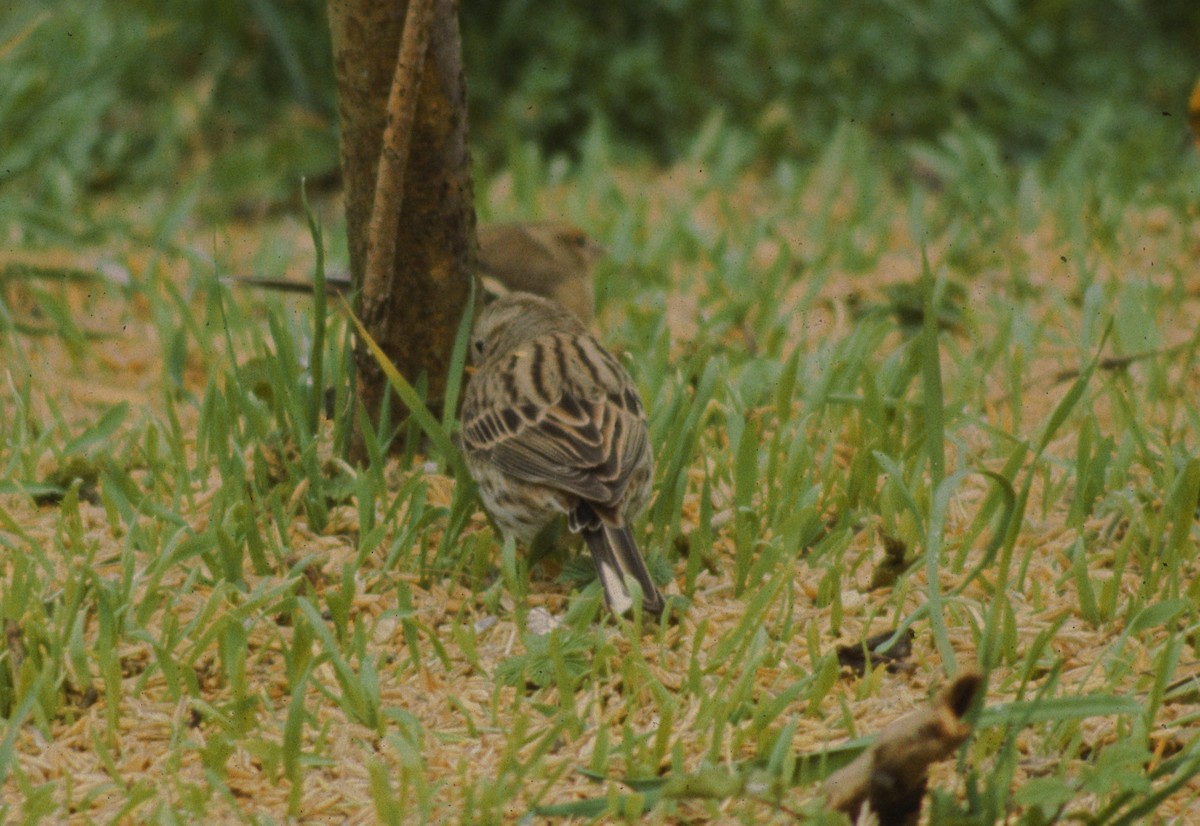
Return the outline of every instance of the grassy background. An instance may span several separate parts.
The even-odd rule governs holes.
[[[609,3],[601,7],[536,9],[522,0],[468,0],[461,9],[475,152],[483,174],[495,174],[532,143],[546,155],[578,160],[590,135],[599,130],[618,161],[674,162],[686,154],[706,121],[719,114],[765,167],[783,158],[811,163],[822,153],[834,129],[851,122],[871,136],[887,169],[906,175],[914,147],[937,145],[965,129],[987,135],[1003,163],[1053,159],[1093,132],[1130,150],[1120,156],[1138,160],[1136,174],[1172,178],[1174,153],[1158,150],[1180,147],[1187,89],[1194,79],[1193,33],[1200,28],[1200,10],[1189,0],[1097,6],[1084,0],[1012,3],[932,0],[870,4],[848,9],[834,3],[738,2]],[[81,232],[92,226],[75,220],[106,193],[199,187],[204,208],[217,215],[256,214],[281,202],[295,210],[296,178],[336,187],[336,110],[323,2],[304,0],[291,3],[178,0],[169,4],[132,0],[103,4],[62,0],[52,13],[28,3],[0,19],[0,57],[7,71],[0,89],[0,177],[9,193],[0,216],[29,234],[41,229]]]
[[[651,804],[650,822],[786,822],[813,807],[805,754],[872,732],[966,666],[988,674],[988,703],[974,740],[934,777],[937,822],[1194,822],[1200,754],[1196,741],[1200,467],[1196,410],[1200,167],[1184,132],[1184,101],[1195,71],[1180,52],[1193,4],[1123,5],[1094,18],[1083,3],[889,6],[849,12],[751,6],[555,13],[544,34],[519,35],[525,6],[464,7],[482,218],[566,217],[589,228],[612,252],[597,274],[602,337],[628,359],[651,414],[657,497],[641,528],[644,547],[687,607],[679,621],[641,629],[605,620],[599,593],[570,559],[535,566],[496,541],[446,455],[421,456],[411,429],[408,456],[358,469],[338,461],[346,420],[314,421],[313,373],[346,395],[346,322],[333,312],[319,340],[310,302],[228,293],[216,279],[238,271],[311,277],[315,250],[295,186],[307,174],[327,261],[345,264],[321,5],[265,3],[62,5],[53,17],[25,7],[0,20],[0,168],[4,176],[0,365],[0,818],[5,822],[514,822],[541,805],[607,822]],[[902,673],[842,674],[834,648],[895,625],[915,631],[914,654]]]

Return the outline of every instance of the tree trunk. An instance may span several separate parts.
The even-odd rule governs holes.
[[[401,210],[384,226],[394,232],[395,253],[383,278],[367,277],[368,242],[385,128],[397,114],[388,110],[408,3],[371,0],[328,0],[338,94],[343,172],[351,271],[364,325],[408,380],[415,384],[424,373],[430,406],[437,412],[441,405],[454,337],[467,301],[474,265],[475,219],[467,142],[466,94],[456,4],[453,0],[433,0],[424,59],[417,69],[419,84],[400,93],[416,96],[411,129],[395,180],[403,183],[397,195]],[[356,350],[359,396],[372,418],[376,418],[387,386],[385,378],[364,345]]]

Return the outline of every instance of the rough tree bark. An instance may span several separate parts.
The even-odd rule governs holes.
[[[425,375],[431,408],[440,408],[454,336],[468,297],[473,270],[475,223],[467,139],[466,95],[456,4],[453,0],[431,0],[428,41],[415,90],[417,95],[406,157],[397,177],[402,182],[400,215],[389,223],[395,250],[388,278],[364,278],[369,260],[368,227],[371,221],[385,128],[393,116],[388,105],[409,2],[379,2],[375,0],[329,0],[328,6],[338,90],[342,162],[352,278],[359,291],[358,310],[367,329],[410,383]],[[360,401],[375,418],[388,385],[371,355],[361,344],[356,353]]]

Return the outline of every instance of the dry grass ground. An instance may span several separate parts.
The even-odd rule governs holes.
[[[203,442],[204,399],[230,379],[230,364],[257,355],[249,329],[271,312],[303,330],[306,302],[230,294],[233,336],[191,332],[181,351],[165,332],[217,323],[204,279],[262,269],[308,279],[312,248],[299,221],[199,231],[178,244],[189,256],[132,243],[92,250],[10,250],[0,257],[8,316],[47,327],[46,294],[69,311],[81,334],[3,334],[0,462],[17,481],[49,480],[63,467],[62,445],[119,403],[130,405],[119,429],[85,452],[120,464],[146,499],[133,505],[144,533],[134,535],[105,473],[63,500],[0,494],[0,585],[8,643],[0,663],[27,691],[37,673],[54,675],[0,749],[9,760],[1,797],[9,823],[42,811],[48,822],[378,822],[516,822],[532,807],[606,795],[581,767],[615,778],[681,772],[763,756],[782,730],[798,754],[868,733],[927,700],[950,668],[926,617],[915,621],[914,654],[901,670],[838,675],[831,651],[895,624],[929,603],[926,533],[879,468],[862,477],[873,450],[926,479],[919,417],[897,412],[894,428],[873,434],[862,379],[829,389],[819,410],[805,408],[818,382],[856,358],[881,370],[877,393],[920,402],[920,380],[889,386],[885,373],[907,342],[887,287],[916,282],[922,255],[907,202],[824,171],[794,188],[755,174],[715,183],[716,171],[680,167],[664,174],[631,173],[591,191],[552,187],[522,205],[503,178],[484,191],[486,211],[523,210],[590,223],[615,256],[601,271],[601,337],[626,350],[651,407],[700,380],[683,365],[700,350],[723,366],[683,474],[677,531],[650,521],[645,537],[673,566],[671,591],[690,597],[679,621],[645,633],[579,619],[599,598],[555,579],[559,560],[536,566],[526,594],[509,588],[485,518],[473,512],[456,543],[491,563],[420,567],[444,534],[455,481],[418,461],[390,460],[374,503],[381,531],[365,548],[359,499],[338,501],[318,529],[305,517],[303,487],[284,487],[273,504],[246,503],[272,564],[227,578],[211,556],[183,547],[221,521],[242,548],[236,513],[212,505],[231,483]],[[1155,707],[1145,714],[1099,715],[984,728],[964,751],[964,766],[939,766],[933,785],[963,801],[963,768],[1005,776],[1014,794],[1037,778],[1061,781],[1067,811],[1086,812],[1112,802],[1121,789],[1095,768],[1122,742],[1146,747],[1127,756],[1131,778],[1193,747],[1200,695],[1196,526],[1179,523],[1175,485],[1199,451],[1195,429],[1200,372],[1193,346],[1200,319],[1200,216],[1145,199],[1123,211],[1118,237],[1090,244],[1055,204],[1020,202],[996,232],[970,235],[939,193],[926,196],[931,269],[966,287],[960,317],[942,335],[947,470],[1001,470],[1016,443],[1035,440],[1075,380],[1058,373],[1087,363],[1109,315],[1116,319],[1104,355],[1157,354],[1095,374],[1039,461],[1019,460],[1012,484],[1030,481],[1003,594],[995,561],[950,599],[982,557],[996,522],[974,523],[995,483],[968,471],[947,502],[939,573],[946,635],[959,668],[975,666],[991,634],[999,648],[988,678],[988,706],[1038,698],[1116,697]],[[505,661],[522,654],[543,611],[583,643],[582,676],[508,685],[496,676]],[[800,785],[776,801],[682,799],[657,806],[647,823],[788,822],[813,789]],[[809,490],[777,491],[768,475],[799,437],[812,460]],[[1153,822],[1200,823],[1200,779],[1193,778],[1158,807]],[[785,514],[762,516],[789,496],[825,524],[789,551]],[[16,265],[118,274],[137,289],[106,281],[44,282],[15,277]],[[1076,512],[1083,449],[1108,456],[1087,509]],[[908,549],[910,567],[888,586],[871,587],[889,539]],[[757,429],[751,490],[742,482],[733,419]],[[753,368],[791,363],[800,376],[794,395],[777,405],[778,372],[754,380]],[[156,430],[160,461],[178,450],[181,471],[156,472],[147,431]],[[871,352],[836,348],[878,322]],[[374,721],[351,698],[358,678],[376,698]],[[318,436],[321,468],[333,468],[332,427]],[[1002,819],[1028,818],[1036,805],[1018,796]],[[248,479],[263,460],[261,446],[243,443]],[[41,584],[23,606],[16,595],[21,578]],[[59,668],[25,666],[53,652],[65,657]],[[660,455],[660,488],[681,483]],[[778,553],[782,562],[756,569],[757,554]],[[45,422],[50,442],[18,428]],[[328,625],[322,637],[299,597]],[[417,517],[408,548],[392,548]],[[673,423],[655,420],[660,446]],[[915,494],[927,516],[934,492]]]

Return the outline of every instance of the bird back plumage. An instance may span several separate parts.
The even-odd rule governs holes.
[[[565,510],[571,528],[585,535],[611,606],[629,601],[616,590],[624,575],[633,576],[642,585],[647,609],[661,602],[626,522],[641,510],[649,496],[653,464],[642,405],[627,371],[573,316],[553,301],[518,293],[503,297],[485,309],[475,327],[473,351],[478,367],[465,392],[462,416],[462,443],[487,505],[503,529],[506,523],[525,531],[537,521],[527,511],[518,518],[502,511],[517,507],[519,485],[538,487],[538,503],[554,502],[556,510],[546,513],[544,522]],[[544,496],[546,489],[562,494],[557,498]]]

